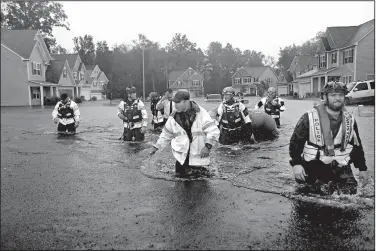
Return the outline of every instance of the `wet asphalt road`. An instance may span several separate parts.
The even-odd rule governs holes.
[[[263,193],[234,185],[226,180],[172,181],[150,178],[139,172],[151,143],[128,145],[118,140],[122,131],[121,124],[116,117],[116,106],[110,106],[104,102],[90,102],[79,105],[83,118],[78,135],[65,139],[58,139],[55,133],[56,128],[51,119],[52,108],[1,108],[1,249],[315,249],[374,249],[374,207],[362,209],[354,207],[337,207],[287,198],[271,193]],[[374,177],[374,117],[357,117],[369,169]],[[287,110],[280,121],[291,130],[303,112],[312,107],[313,101],[301,101],[287,100]],[[146,140],[154,142],[158,136],[149,134]],[[357,107],[349,107],[355,114]],[[280,138],[285,141],[289,132],[285,131],[286,137]],[[289,161],[287,156],[282,161]]]

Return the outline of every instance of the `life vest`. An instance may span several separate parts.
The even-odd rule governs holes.
[[[125,118],[124,121],[128,123],[134,123],[142,121],[142,114],[141,110],[138,109],[139,99],[136,99],[132,105],[128,105],[128,103],[124,101],[124,107],[123,114]]]
[[[341,125],[337,134],[334,140],[331,132],[329,118],[324,106],[320,105],[322,107],[316,106],[315,108],[308,111],[309,123],[309,141],[305,144],[302,155],[304,160],[308,162],[314,160],[319,160],[326,164],[330,164],[336,161],[339,166],[347,166],[350,161],[350,154],[354,146],[348,143],[354,138],[354,143],[357,144],[357,138],[354,132],[354,119],[352,115],[346,111],[343,111],[343,116]],[[317,108],[321,109],[322,112],[319,113]]]
[[[267,98],[265,101],[264,107],[265,113],[269,114],[270,115],[274,118],[279,118],[280,116],[280,111],[284,111],[284,105],[282,100],[277,96],[272,100],[271,100]],[[274,106],[272,105],[272,101],[276,101],[280,106],[279,110],[276,106]]]
[[[58,108],[58,117],[62,119],[65,119],[74,118],[74,110],[69,106],[71,106],[71,102],[69,101],[65,104],[64,105],[61,101]]]
[[[242,125],[242,115],[239,106],[239,102],[238,102],[233,103],[235,104],[229,105],[224,102],[222,103],[223,109],[223,113],[220,119],[220,124],[222,125],[224,129],[231,130],[240,130]]]

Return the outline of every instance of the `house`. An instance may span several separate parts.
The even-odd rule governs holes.
[[[168,86],[172,89],[174,93],[181,90],[185,90],[189,92],[192,98],[203,95],[204,93],[203,80],[204,80],[201,74],[197,71],[190,67],[184,71],[178,70],[173,70],[169,75],[168,82]]]
[[[106,99],[105,95],[102,94],[103,88],[109,81],[107,77],[103,71],[101,71],[98,65],[89,65],[85,68],[87,69],[86,76],[86,82],[85,86],[88,86],[88,98],[84,97],[87,99],[90,99],[95,96],[97,100]]]
[[[293,78],[293,80],[295,80],[297,76],[312,70],[315,68],[317,68],[316,58],[309,55],[296,55],[293,59],[288,70]]]
[[[335,80],[345,83],[349,83],[355,81],[374,79],[375,64],[374,35],[374,20],[371,20],[358,26],[334,27],[328,27],[324,35],[321,39],[315,56],[318,68],[296,77],[299,85],[299,96],[303,97],[310,93],[318,96],[322,88],[326,82]]]
[[[73,81],[75,84],[75,91],[74,96],[80,97],[83,96],[82,91],[84,90],[84,86],[86,79],[86,70],[85,66],[80,57],[79,54],[51,54],[55,61],[67,61],[71,72],[72,72],[73,76]]]
[[[278,77],[274,71],[270,66],[257,66],[255,67],[242,67],[237,70],[231,78],[232,80],[232,87],[234,88],[236,93],[241,92],[255,96],[258,96],[257,90],[257,86],[263,81],[268,83],[269,87],[273,87],[277,88]]]
[[[277,95],[288,95],[293,89],[291,84],[287,83],[287,71],[286,71],[283,69],[281,69],[278,76],[277,87]]]
[[[10,30],[2,28],[1,31],[1,106],[21,106],[44,105],[44,99],[54,96],[59,96],[61,92],[68,88],[72,91],[72,96],[74,96],[74,82],[70,81],[71,73],[69,68],[65,62],[55,62],[49,52],[41,34],[38,30]]]

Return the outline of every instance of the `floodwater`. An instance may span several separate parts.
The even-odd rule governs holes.
[[[105,181],[111,184],[130,179],[130,173],[138,172],[145,177],[142,181],[157,180],[176,186],[184,186],[183,193],[192,204],[195,199],[200,200],[201,193],[207,193],[225,186],[231,189],[241,189],[243,194],[254,192],[253,197],[261,198],[271,196],[277,201],[279,197],[284,199],[282,204],[268,205],[267,200],[256,205],[263,207],[285,208],[287,204],[291,203],[291,210],[289,214],[282,213],[281,222],[289,222],[286,226],[280,222],[279,228],[283,229],[283,233],[274,233],[275,242],[264,240],[264,244],[257,242],[244,246],[250,248],[291,249],[353,249],[374,249],[374,134],[373,117],[356,117],[366,155],[367,162],[371,175],[369,184],[365,187],[360,184],[357,195],[340,195],[322,196],[311,194],[301,194],[296,190],[300,187],[295,183],[289,163],[288,146],[291,135],[297,121],[304,111],[311,108],[313,102],[303,101],[286,101],[288,109],[282,117],[279,138],[271,141],[266,141],[251,145],[214,146],[211,152],[212,163],[207,170],[198,170],[192,177],[184,178],[175,177],[174,167],[175,163],[169,146],[154,156],[149,155],[152,145],[158,138],[158,133],[150,129],[143,143],[130,143],[119,140],[122,133],[122,124],[116,116],[116,106],[103,102],[80,104],[82,119],[77,135],[66,137],[58,137],[51,116],[52,108],[1,108],[2,128],[1,133],[2,141],[2,196],[1,203],[2,224],[12,225],[12,217],[18,218],[10,212],[17,206],[11,200],[12,196],[18,197],[17,192],[28,193],[28,189],[34,191],[34,197],[44,193],[36,187],[42,187],[44,183],[58,187],[73,183],[68,178],[76,172],[80,175],[75,182],[89,182],[89,187],[85,187],[85,191],[100,193],[104,189],[109,189],[102,185],[96,185],[97,175],[101,175]],[[42,173],[49,172],[50,181],[36,176],[31,180],[21,174],[16,178],[12,172],[19,169],[29,173],[28,168],[40,169]],[[1,248],[17,248],[21,247],[9,241],[9,233],[2,230]],[[217,245],[212,243],[193,246],[189,248],[226,248],[241,247],[232,243]],[[94,166],[96,174],[83,172],[87,165]],[[147,246],[153,249],[176,248],[180,246]],[[145,246],[133,244],[134,246],[119,245],[114,247],[123,248],[127,247],[140,248]],[[75,167],[66,169],[62,172],[53,168],[55,166]],[[210,110],[215,104],[199,103]],[[358,170],[353,169],[356,178],[358,179]],[[349,107],[355,114],[357,107]],[[22,248],[31,248],[26,244],[22,244]],[[41,248],[52,248],[41,244]],[[18,181],[23,185],[14,185]],[[48,194],[52,198],[57,194]],[[139,189],[135,183],[134,190]],[[10,219],[3,221],[3,217]],[[30,212],[29,217],[34,217]],[[221,207],[220,203],[215,207]]]

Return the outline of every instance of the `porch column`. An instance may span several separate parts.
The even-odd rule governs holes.
[[[318,77],[318,90],[321,91],[321,77]]]
[[[72,94],[73,98],[72,96],[73,100],[75,97],[74,93],[75,95],[75,88],[73,86],[72,90]]]
[[[325,81],[324,86],[328,81],[328,77],[329,76],[325,75]]]
[[[29,106],[31,106],[31,88],[32,87],[28,86],[29,100]]]
[[[53,95],[53,86],[50,86],[50,97],[54,96]]]
[[[311,77],[310,80],[310,92],[313,93],[313,77]]]
[[[59,97],[58,89],[59,88],[55,87],[56,97]]]
[[[76,90],[76,94],[77,96],[75,97],[79,98],[80,97],[79,92],[79,87],[77,85]]]
[[[43,86],[40,86],[40,94],[41,106],[44,106],[44,97]]]

